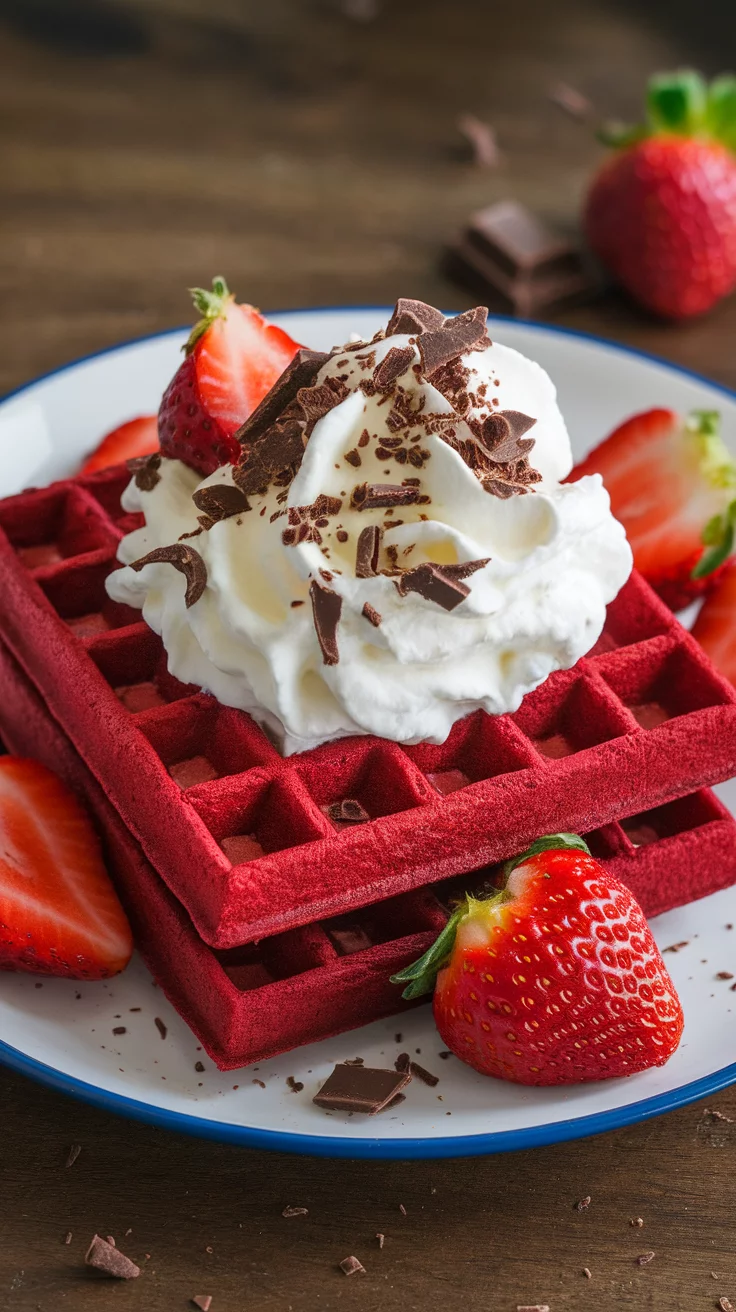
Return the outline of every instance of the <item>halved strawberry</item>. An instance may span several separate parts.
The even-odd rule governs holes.
[[[299,346],[282,330],[267,322],[253,306],[236,304],[223,277],[213,279],[212,292],[198,288],[191,289],[194,303],[201,316],[185,346],[186,357],[164,394],[157,419],[162,454],[180,460],[207,476],[225,463],[234,463],[240,455],[240,445],[232,436],[267,393],[293,357]]]
[[[434,1017],[443,1041],[461,1059],[486,1075],[530,1085],[554,1085],[623,1076],[664,1064],[678,1047],[683,1028],[682,1007],[644,916],[633,895],[591,856],[585,842],[575,834],[553,834],[540,839],[526,852],[506,864],[504,889],[488,900],[464,899],[431,949],[421,959],[392,978],[407,985],[403,997],[417,997],[434,989]]]
[[[693,635],[705,650],[718,670],[736,686],[736,567],[732,563],[722,574],[713,590],[705,600],[693,627]]]
[[[105,978],[125,969],[133,947],[130,926],[104,867],[98,839],[80,804],[53,773],[36,761],[9,756],[0,759],[0,969],[91,979]]]
[[[651,409],[626,420],[571,473],[571,482],[596,471],[601,474],[611,499],[611,510],[624,526],[633,551],[635,566],[674,610],[680,609],[712,586],[718,572],[733,551],[736,514],[736,467],[720,435],[720,415],[712,411],[693,411],[685,421],[670,409]]]
[[[82,466],[81,473],[86,474],[123,463],[129,459],[154,453],[159,449],[158,422],[156,414],[138,417],[119,426],[109,432]]]

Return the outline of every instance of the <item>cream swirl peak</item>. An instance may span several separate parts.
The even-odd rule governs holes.
[[[569,440],[549,376],[533,362],[488,338],[484,308],[449,319],[419,301],[399,301],[385,331],[325,354],[302,349],[237,434],[242,455],[204,479],[181,461],[157,456],[140,463],[122,501],[127,510],[142,510],[146,524],[122,540],[118,556],[126,567],[110,576],[107,587],[114,598],[142,608],[147,622],[162,635],[172,673],[255,715],[286,755],[347,734],[370,733],[400,742],[444,741],[455,721],[480,707],[493,714],[510,711],[553,670],[570,666],[597,641],[610,602],[631,572],[631,552],[598,476],[562,486],[571,465]]]

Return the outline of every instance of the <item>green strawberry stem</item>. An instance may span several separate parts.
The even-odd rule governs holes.
[[[433,992],[437,975],[451,957],[459,925],[479,900],[467,895],[457,907],[434,943],[417,961],[391,976],[391,983],[407,984],[402,994],[403,999],[411,1000]],[[522,853],[506,862],[503,868],[504,884],[515,868],[528,859],[545,851],[555,849],[580,850],[590,855],[590,850],[584,840],[577,835],[569,833],[558,833],[538,838]],[[498,893],[484,900],[488,905],[498,904],[508,898],[505,886]]]
[[[213,278],[211,291],[201,288],[189,288],[195,308],[201,316],[192,329],[184,348],[185,354],[190,355],[197,343],[217,318],[226,317],[227,308],[233,299],[224,277],[218,276]]]
[[[736,467],[721,437],[721,418],[718,411],[692,411],[687,420],[687,432],[698,445],[698,460],[701,470],[714,486],[724,488],[736,487]],[[732,500],[723,512],[712,517],[706,524],[701,535],[704,551],[690,574],[694,580],[705,578],[721,566],[733,552],[736,538],[736,500]]]
[[[603,124],[597,135],[607,145],[623,149],[649,137],[664,134],[715,141],[736,152],[736,76],[729,74],[721,75],[708,84],[698,72],[689,68],[654,75],[649,81],[646,100],[646,122],[635,126],[616,123]]]

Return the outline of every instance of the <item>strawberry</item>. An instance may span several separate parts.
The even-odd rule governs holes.
[[[705,650],[718,670],[736,686],[736,567],[731,565],[723,574],[713,591],[706,599],[697,617],[692,631],[693,635]]]
[[[133,944],[128,922],[105,869],[97,837],[80,804],[53,773],[36,761],[6,756],[0,760],[0,970],[17,970],[83,979],[104,979],[124,969],[130,958]]]
[[[622,424],[573,470],[572,480],[596,472],[601,474],[611,499],[611,510],[624,526],[633,551],[635,565],[664,600],[676,611],[710,588],[733,550],[736,515],[736,466],[720,436],[720,417],[717,412],[694,411],[684,421],[670,409],[654,409],[635,415]]]
[[[554,1085],[629,1075],[665,1063],[677,1048],[684,1027],[681,1005],[642,911],[632,894],[593,859],[584,841],[574,834],[558,834],[539,839],[525,853],[505,864],[503,890],[486,900],[464,899],[431,949],[419,961],[392,978],[397,982],[408,982],[404,998],[418,997],[434,988],[434,1017],[443,1040],[457,1056],[484,1074],[528,1085]]]
[[[282,330],[266,321],[253,306],[236,304],[223,277],[214,278],[211,292],[198,288],[191,289],[194,303],[201,316],[185,345],[185,358],[164,394],[159,411],[158,426],[162,454],[182,461],[205,475],[239,458],[241,448],[234,434],[288,365],[299,346]]]
[[[152,454],[159,449],[158,426],[157,415],[139,416],[111,430],[87,459],[81,469],[81,474],[87,474],[115,465],[124,463],[131,458]]]
[[[707,86],[698,73],[686,70],[655,76],[649,84],[646,125],[632,129],[614,127],[600,134],[616,150],[595,176],[585,202],[584,225],[591,249],[635,300],[658,315],[676,320],[703,313],[736,287],[736,77],[722,76]]]

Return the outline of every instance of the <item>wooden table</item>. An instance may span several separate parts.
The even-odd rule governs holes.
[[[330,0],[149,0],[116,5],[88,0],[6,0],[0,7],[0,125],[3,324],[0,330],[0,386],[4,389],[87,351],[188,319],[186,288],[222,271],[242,296],[266,307],[392,301],[400,291],[459,308],[470,300],[437,272],[440,244],[473,208],[510,193],[569,224],[598,151],[587,127],[549,104],[548,87],[561,78],[589,94],[603,114],[634,115],[647,72],[694,59],[714,73],[734,36],[733,5],[646,4],[593,0],[518,0],[506,9],[477,0],[386,0],[373,20],[352,19]],[[697,1106],[591,1141],[496,1158],[438,1163],[332,1162],[274,1156],[180,1138],[94,1111],[11,1075],[1,1074],[0,1305],[17,1312],[101,1309],[184,1309],[191,1294],[212,1293],[214,1312],[314,1312],[336,1306],[379,1312],[464,1305],[471,1312],[512,1312],[520,1304],[548,1303],[553,1312],[624,1309],[699,1312],[736,1293],[735,1125]],[[703,321],[675,330],[649,321],[613,293],[561,321],[639,345],[736,385],[736,298]],[[145,1263],[144,1278],[128,1284],[97,1283],[80,1264],[92,1232],[124,1236],[125,1248]],[[479,171],[466,159],[455,123],[467,111],[493,122],[504,158],[496,172]],[[335,1264],[355,1252],[368,1272],[347,1280]],[[710,1101],[721,1117],[736,1116],[736,1090]],[[286,1204],[307,1206],[307,1217],[282,1219]],[[83,1145],[74,1167],[63,1165],[71,1142]],[[634,1258],[648,1249],[657,1257],[641,1268]]]

